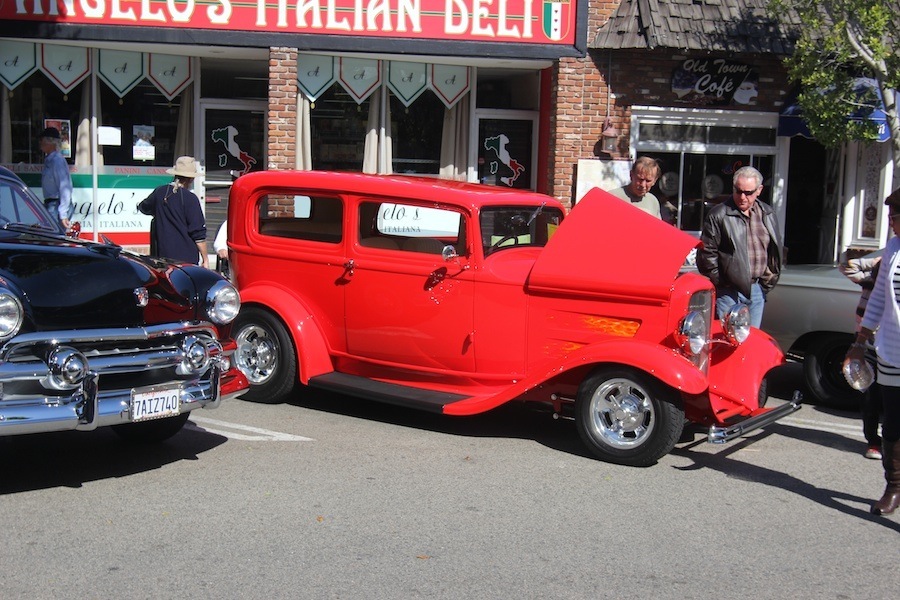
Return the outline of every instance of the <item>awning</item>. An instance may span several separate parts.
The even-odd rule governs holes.
[[[855,88],[861,96],[869,90],[874,90],[878,99],[878,106],[873,110],[863,108],[847,117],[852,120],[869,120],[875,123],[877,127],[877,141],[882,142],[888,141],[891,137],[882,96],[875,80],[870,78],[857,78]],[[777,132],[778,136],[790,137],[799,135],[810,139],[814,138],[807,125],[795,93],[789,96],[784,109],[779,116],[778,128]]]

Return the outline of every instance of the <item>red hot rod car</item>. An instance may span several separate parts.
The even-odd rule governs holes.
[[[515,400],[550,404],[558,414],[574,417],[582,440],[593,454],[606,461],[637,466],[651,465],[676,445],[686,420],[708,427],[709,441],[726,441],[799,409],[799,400],[765,409],[765,374],[784,360],[778,345],[765,333],[749,327],[746,306],[735,310],[723,324],[713,318],[714,291],[707,278],[678,271],[698,240],[596,189],[566,215],[562,204],[546,195],[481,185],[421,178],[343,173],[270,171],[244,175],[232,187],[228,217],[230,258],[243,305],[233,330],[238,345],[235,360],[252,385],[245,398],[262,402],[281,402],[300,384],[451,415],[478,414]]]

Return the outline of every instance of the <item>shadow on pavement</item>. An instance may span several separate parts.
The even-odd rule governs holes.
[[[900,533],[900,523],[889,518],[872,515],[867,508],[876,498],[865,498],[830,489],[817,487],[793,476],[779,471],[741,461],[730,457],[735,453],[749,445],[778,432],[774,427],[759,434],[735,442],[712,454],[691,452],[691,448],[699,442],[674,449],[672,454],[686,458],[694,462],[691,466],[673,468],[688,471],[703,469],[709,469],[720,472],[730,477],[782,489],[839,512],[878,524]],[[808,434],[821,433],[801,430],[805,435],[796,437],[808,438]],[[857,508],[847,503],[860,503],[866,508]]]
[[[291,401],[291,404],[309,409],[396,425],[458,436],[523,439],[529,439],[550,448],[575,455],[592,458],[579,439],[574,422],[569,419],[553,419],[550,411],[522,403],[511,402],[484,413],[468,416],[454,416],[438,414],[335,393],[316,390],[315,394],[307,393]]]
[[[64,432],[0,437],[0,456],[3,466],[0,482],[0,494],[4,494],[63,486],[77,488],[87,482],[126,476],[155,469],[183,460],[199,460],[199,455],[224,443],[227,438],[190,427],[186,427],[167,441],[155,444],[136,444],[123,441],[114,432],[105,428],[90,432]]]

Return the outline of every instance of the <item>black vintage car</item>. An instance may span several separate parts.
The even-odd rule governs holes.
[[[156,442],[178,433],[193,409],[216,407],[220,401],[243,393],[249,387],[246,378],[233,365],[234,342],[230,338],[231,323],[240,309],[240,298],[234,287],[217,273],[199,266],[180,264],[130,253],[111,243],[96,243],[68,236],[35,195],[13,172],[0,166],[0,436],[68,430],[89,430],[110,425],[124,438]]]

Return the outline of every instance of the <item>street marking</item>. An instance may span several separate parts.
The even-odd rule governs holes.
[[[826,421],[795,418],[785,418],[776,422],[801,428],[853,436],[863,438],[862,425],[861,420],[859,423],[851,425],[832,421]]]
[[[187,425],[199,430],[221,435],[230,439],[249,441],[284,441],[295,442],[314,441],[314,439],[306,437],[259,428],[241,424],[200,417],[191,416],[190,420]],[[250,435],[227,430],[235,430],[249,432],[257,435]],[[206,427],[210,424],[214,427]],[[215,427],[225,428],[220,429]]]

